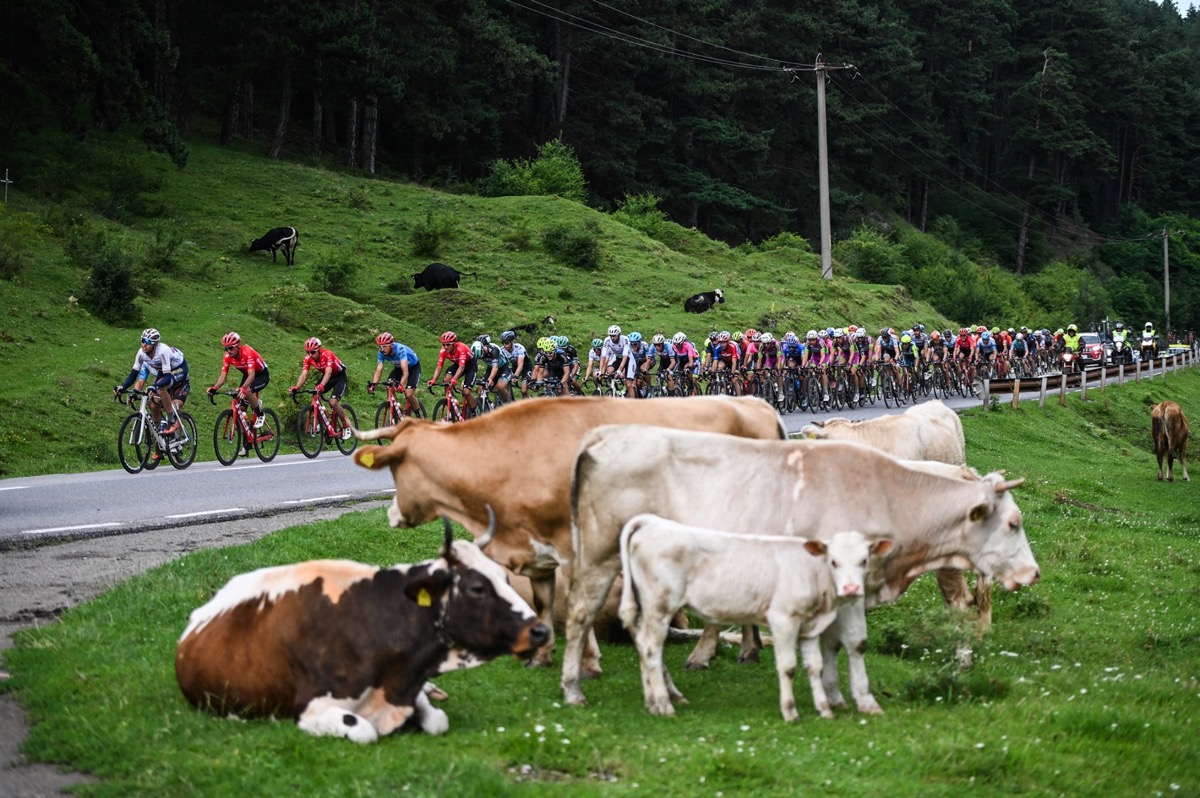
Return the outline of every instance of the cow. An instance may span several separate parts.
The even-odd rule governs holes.
[[[719,288],[713,291],[700,293],[692,296],[685,300],[684,305],[685,312],[697,313],[702,313],[707,311],[717,304],[724,303],[724,298],[723,293]]]
[[[361,440],[391,439],[388,447],[361,447],[354,453],[355,462],[369,469],[390,468],[397,492],[387,514],[392,527],[413,527],[445,513],[469,530],[492,559],[531,580],[536,612],[550,626],[556,589],[555,570],[572,559],[570,488],[576,453],[586,433],[596,426],[618,423],[649,424],[779,440],[787,435],[781,419],[771,406],[757,397],[717,397],[660,398],[642,403],[607,397],[571,397],[512,403],[467,422],[449,425],[409,417],[392,427],[357,433]],[[494,507],[499,527],[493,536],[482,537],[488,522],[487,506]],[[588,673],[599,673],[598,651],[589,639]],[[532,660],[534,665],[550,665],[553,640]]]
[[[766,528],[784,535],[824,540],[836,532],[856,529],[869,539],[892,538],[895,549],[882,570],[868,581],[865,607],[895,600],[921,573],[943,567],[972,568],[1012,590],[1037,582],[1040,573],[1023,528],[1022,515],[1010,492],[1024,480],[1007,480],[998,472],[981,477],[969,469],[930,462],[914,464],[854,442],[745,440],[709,433],[628,425],[602,427],[591,431],[580,446],[572,488],[572,566],[561,685],[568,704],[586,704],[580,685],[582,645],[599,606],[620,570],[618,534],[631,517],[646,511],[685,524],[716,528],[738,534],[755,534]],[[861,603],[858,611],[843,606],[838,620],[822,637],[827,652],[837,644],[845,645],[850,661],[851,687],[860,712],[881,712],[869,689],[862,658],[866,637]],[[689,659],[689,667],[704,667],[716,644],[715,629],[708,627]],[[834,707],[845,703],[838,691],[835,656],[826,656],[826,688]],[[732,473],[737,475],[736,488],[722,489]]]
[[[1163,481],[1163,461],[1166,457],[1168,468],[1167,481],[1174,481],[1174,460],[1177,456],[1181,465],[1183,481],[1190,481],[1187,470],[1186,452],[1189,429],[1187,421],[1180,405],[1172,401],[1164,401],[1151,407],[1152,425],[1152,434],[1158,465],[1158,480]]]
[[[478,278],[476,273],[461,272],[443,263],[431,263],[422,272],[413,274],[414,288],[423,288],[428,291],[452,288],[459,288],[461,276],[468,275]]]
[[[369,744],[412,721],[430,734],[448,731],[447,715],[429,703],[427,680],[437,673],[476,666],[507,652],[528,659],[546,642],[551,632],[509,586],[502,569],[467,541],[453,541],[449,520],[445,520],[445,540],[438,559],[385,568],[344,560],[313,561],[261,569],[234,577],[210,601],[193,612],[178,645],[175,661],[177,679],[184,696],[197,708],[247,717],[292,716],[301,730],[316,736],[339,736]]]
[[[862,599],[869,557],[883,558],[892,550],[892,542],[884,537],[869,543],[858,531],[838,532],[828,541],[761,535],[739,535],[684,525],[650,514],[641,514],[628,521],[620,535],[620,559],[624,578],[619,617],[633,634],[639,652],[646,708],[654,715],[674,715],[672,701],[686,703],[662,661],[669,619],[685,605],[710,623],[768,623],[774,636],[783,720],[790,722],[798,718],[793,690],[798,638],[816,709],[822,718],[834,717],[822,684],[821,633],[836,620],[839,604]]]
[[[954,465],[965,465],[965,438],[961,421],[956,413],[938,399],[912,407],[904,413],[854,421],[836,417],[812,422],[801,429],[802,437],[826,440],[853,440],[878,448],[902,460],[931,460]],[[986,579],[978,578],[974,597],[969,589],[963,572],[956,569],[944,569],[937,572],[939,586],[947,603],[962,610],[973,603],[979,611],[979,630],[986,630],[991,624],[991,590]]]
[[[285,263],[289,266],[294,266],[295,251],[298,244],[298,231],[292,227],[272,228],[262,237],[251,242],[248,249],[251,253],[259,251],[271,251],[273,263],[277,262],[276,257],[276,251],[282,251],[285,257]]]

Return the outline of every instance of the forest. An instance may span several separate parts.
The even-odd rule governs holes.
[[[505,193],[495,165],[532,159],[547,142],[562,141],[576,153],[587,181],[584,201],[607,210],[647,201],[674,221],[734,245],[792,232],[818,244],[816,80],[826,80],[834,238],[842,243],[868,233],[887,235],[893,217],[938,236],[974,261],[1020,277],[1067,263],[1091,276],[1081,304],[1139,320],[1151,312],[1161,319],[1164,237],[1175,269],[1176,326],[1194,326],[1200,288],[1193,250],[1200,251],[1200,13],[1148,0],[839,0],[818,6],[773,0],[553,0],[191,0],[12,0],[0,5],[0,150],[28,173],[49,168],[40,136],[51,129],[77,135],[131,129],[183,169],[189,137],[197,135],[264,154],[483,195]],[[856,269],[867,280],[904,283],[906,265],[874,261]]]

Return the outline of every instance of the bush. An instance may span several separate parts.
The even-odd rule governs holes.
[[[648,192],[643,194],[627,195],[618,202],[618,209],[613,215],[614,219],[657,240],[663,236],[668,219],[665,213],[658,208],[660,198]]]
[[[453,232],[453,226],[449,219],[442,217],[435,217],[431,209],[427,213],[425,222],[416,226],[412,231],[410,237],[414,255],[429,258],[436,257],[444,240],[450,237]]]
[[[544,196],[555,195],[583,203],[587,196],[587,187],[579,161],[572,148],[559,140],[551,140],[540,146],[536,159],[518,159],[511,162],[500,160],[493,162],[489,167],[489,175],[484,179],[483,192],[486,196]]]
[[[40,248],[51,232],[50,228],[44,224],[33,214],[8,210],[0,207],[0,279],[12,282],[18,282],[25,267],[27,254],[32,250]]]
[[[314,266],[309,282],[310,289],[314,291],[321,291],[342,296],[349,296],[350,283],[359,271],[359,265],[350,261],[340,260]]]
[[[566,225],[559,225],[547,229],[543,236],[543,246],[550,255],[566,265],[589,271],[598,269],[601,264],[601,252],[597,236],[600,230],[593,220],[583,224],[583,229],[575,229]]]
[[[511,228],[502,235],[502,239],[506,245],[515,250],[522,251],[526,251],[532,248],[533,244],[533,235],[531,230],[529,221],[526,219],[521,219],[512,223]]]
[[[81,304],[94,315],[107,323],[136,325],[141,323],[142,315],[141,309],[136,303],[139,293],[134,277],[133,258],[118,246],[106,240],[101,232],[89,237],[95,245],[85,250],[77,244],[72,255],[89,270],[89,278],[81,297]]]

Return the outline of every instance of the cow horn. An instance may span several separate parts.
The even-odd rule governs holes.
[[[996,485],[996,492],[998,495],[1015,488],[1024,483],[1025,479],[1024,476],[1016,479],[1001,482]]]
[[[489,503],[487,508],[489,519],[489,524],[487,529],[483,535],[477,539],[476,544],[481,550],[487,547],[493,541],[496,530],[496,518],[493,509]]]
[[[450,560],[452,555],[453,532],[450,519],[445,515],[441,516],[444,526],[444,542],[442,555],[445,559]]]
[[[825,424],[825,420],[816,420],[812,421],[812,425],[820,428],[824,428]]]

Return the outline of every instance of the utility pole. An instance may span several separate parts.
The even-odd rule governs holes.
[[[1163,245],[1163,262],[1164,284],[1164,341],[1170,330],[1170,296],[1169,273],[1169,234],[1168,230],[1165,226],[1162,231]]]

